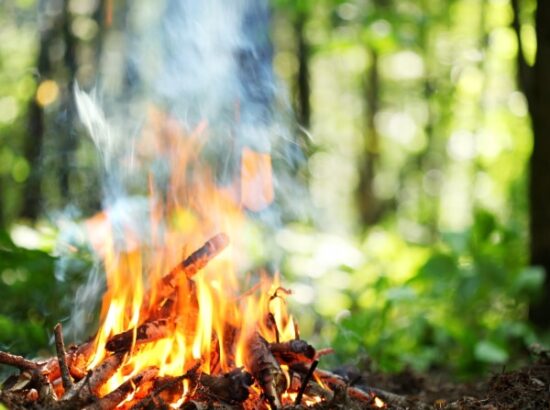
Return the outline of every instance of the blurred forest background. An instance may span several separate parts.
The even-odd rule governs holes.
[[[276,0],[272,4],[273,67],[286,86],[297,117],[297,133],[312,135],[305,140],[309,190],[319,215],[311,222],[296,222],[282,229],[276,238],[286,255],[282,268],[285,279],[296,292],[292,305],[304,332],[323,346],[332,345],[340,362],[370,357],[381,369],[394,371],[408,365],[420,370],[446,368],[464,376],[525,358],[529,344],[548,339],[550,291],[543,269],[550,268],[550,138],[550,7],[547,2],[531,0]],[[0,299],[0,348],[35,357],[51,345],[51,327],[69,316],[74,295],[92,265],[88,256],[58,261],[57,225],[98,211],[101,200],[96,152],[79,124],[71,92],[75,79],[83,89],[92,89],[99,74],[123,85],[132,76],[123,55],[126,25],[134,19],[129,0],[0,0]]]

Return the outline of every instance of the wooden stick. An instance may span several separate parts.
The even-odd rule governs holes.
[[[62,384],[65,391],[71,390],[73,383],[69,371],[66,360],[66,354],[63,337],[62,331],[62,327],[61,323],[57,323],[54,329],[55,344],[58,361],[61,372]]]
[[[223,233],[219,233],[210,239],[201,247],[181,262],[162,278],[159,293],[159,300],[158,309],[150,315],[149,320],[162,319],[167,317],[171,314],[176,303],[176,299],[178,295],[177,289],[183,276],[186,280],[188,289],[188,296],[189,300],[188,305],[193,307],[198,305],[196,293],[196,285],[192,278],[199,270],[203,268],[228,245],[229,241],[228,237]]]
[[[200,248],[189,256],[169,272],[162,280],[164,284],[173,289],[177,286],[178,279],[183,273],[189,279],[193,277],[198,271],[206,266],[208,262],[221,252],[229,243],[229,239],[227,235],[223,233],[219,233],[210,239]]]
[[[0,364],[4,364],[10,366],[18,368],[21,370],[36,370],[40,369],[40,365],[21,356],[11,354],[6,352],[0,351]]]
[[[302,382],[302,384],[298,393],[295,400],[295,406],[299,406],[301,404],[302,398],[308,384],[311,379],[316,368],[319,362],[319,361],[315,360],[311,365],[308,372]]]
[[[134,341],[134,331],[135,333],[135,345],[138,345],[158,340],[166,337],[169,333],[171,327],[167,319],[159,319],[155,320],[147,321],[142,324],[136,329],[131,329],[110,338],[106,345],[106,350],[117,352],[125,352],[130,350]]]

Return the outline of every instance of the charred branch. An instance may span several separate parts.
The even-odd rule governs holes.
[[[200,270],[206,266],[208,262],[221,252],[229,243],[229,239],[225,233],[219,233],[210,239],[200,248],[189,256],[169,272],[162,280],[164,285],[172,289],[176,288],[180,277],[183,275],[190,279]]]
[[[269,349],[280,363],[291,364],[301,362],[312,362],[316,356],[316,352],[314,348],[305,341],[297,339],[285,342],[275,343],[269,343]]]
[[[191,379],[193,388],[195,389],[198,396],[206,396],[206,398],[233,404],[241,403],[248,399],[249,395],[249,388],[253,383],[253,378],[248,372],[244,371],[240,368],[237,368],[228,373],[221,375],[211,375],[204,373],[200,373],[195,379]]]
[[[106,344],[107,350],[114,352],[126,352],[130,350],[134,342],[137,345],[148,343],[154,341],[167,337],[171,328],[170,323],[165,319],[157,319],[159,320],[148,321],[139,326],[137,329],[131,329],[112,337]]]
[[[269,349],[269,345],[263,337],[256,333],[249,339],[247,347],[247,354],[245,358],[245,364],[259,384],[263,391],[265,396],[272,407],[279,410],[282,407],[281,402],[281,394],[286,390],[287,386],[286,378],[281,369],[279,364]]]

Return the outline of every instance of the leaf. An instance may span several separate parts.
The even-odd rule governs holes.
[[[535,266],[531,266],[523,269],[519,274],[516,279],[514,284],[514,288],[518,291],[535,291],[540,288],[543,282],[545,274],[544,273],[544,269],[541,267]]]
[[[420,268],[418,276],[435,279],[450,278],[456,276],[457,270],[457,264],[453,256],[444,254],[434,254],[425,264],[425,265]]]
[[[416,297],[416,293],[411,287],[405,286],[397,287],[391,288],[387,291],[386,295],[388,300],[393,301],[397,301],[412,300]]]
[[[505,350],[496,344],[487,340],[485,340],[478,343],[475,347],[474,356],[479,360],[483,362],[498,364],[502,364],[506,362],[509,356],[506,350]]]

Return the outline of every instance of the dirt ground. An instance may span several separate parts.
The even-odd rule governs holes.
[[[539,410],[550,409],[550,352],[544,350],[530,364],[517,370],[509,371],[504,370],[485,379],[477,382],[463,383],[453,383],[448,376],[436,373],[418,374],[410,370],[406,370],[398,374],[388,375],[372,372],[368,370],[361,372],[353,368],[346,368],[340,369],[339,373],[345,375],[352,384],[365,390],[381,391],[380,398],[385,391],[392,394],[386,400],[389,409],[449,409],[472,410],[516,410]]]

